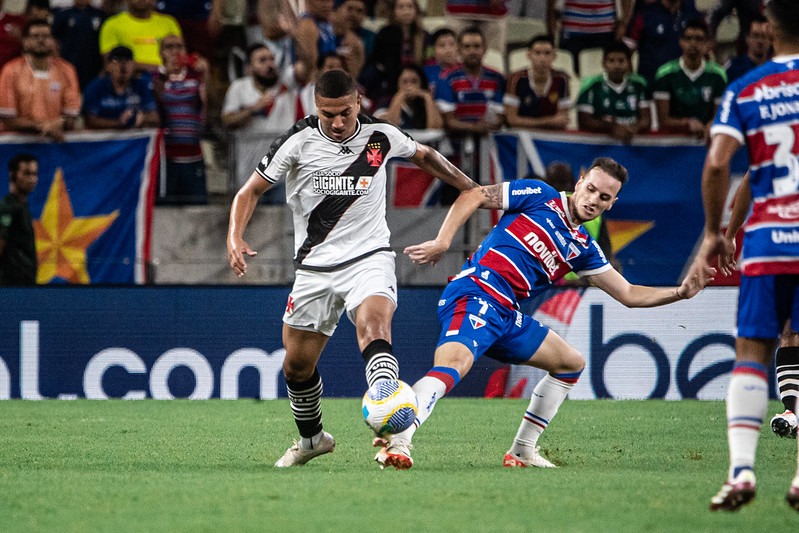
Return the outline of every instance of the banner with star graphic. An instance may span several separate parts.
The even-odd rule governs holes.
[[[39,266],[37,280],[38,284],[139,284],[145,282],[146,266],[149,260],[153,202],[160,157],[161,133],[157,130],[141,130],[132,132],[71,133],[63,143],[41,142],[39,138],[31,136],[3,135],[0,145],[0,162],[6,170],[9,159],[19,152],[27,152],[37,157],[39,164],[39,180],[36,188],[28,198],[34,225]],[[0,195],[8,192],[8,180],[0,180]]]
[[[703,142],[680,136],[649,135],[636,137],[630,145],[624,145],[604,135],[573,133],[545,133],[514,130],[493,135],[499,155],[499,162],[504,180],[516,179],[530,175],[543,176],[548,165],[554,162],[563,162],[570,165],[576,178],[596,157],[611,157],[627,168],[629,177],[612,209],[605,215],[614,252],[626,278],[633,283],[649,285],[675,285],[691,260],[702,233],[704,218],[701,195],[701,179],[707,148]],[[748,168],[748,159],[743,149],[736,154],[731,166],[733,191]]]

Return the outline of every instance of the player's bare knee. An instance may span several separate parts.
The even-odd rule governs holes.
[[[304,361],[293,361],[286,358],[283,363],[282,368],[285,380],[291,382],[302,382],[310,379],[313,374],[315,366],[306,364]]]
[[[568,373],[581,372],[585,367],[585,359],[581,353],[573,347],[564,354],[560,362],[562,369],[559,371]]]

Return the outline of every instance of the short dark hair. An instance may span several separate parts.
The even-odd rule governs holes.
[[[38,162],[38,160],[33,154],[23,152],[15,154],[8,162],[9,179],[13,179],[14,175],[16,174],[22,164],[32,162]]]
[[[486,41],[484,34],[480,28],[476,26],[470,26],[460,32],[457,40],[458,44],[460,44],[464,36],[469,35],[479,35],[484,45]]]
[[[324,98],[340,98],[357,92],[357,86],[352,76],[344,70],[330,70],[320,75],[316,82],[315,89],[315,95]]]
[[[253,54],[257,51],[263,48],[268,48],[268,46],[261,42],[251,44],[247,47],[245,52],[247,63],[251,61]]]
[[[708,25],[703,18],[698,17],[688,20],[680,33],[681,38],[688,29],[695,29],[700,30],[704,33],[705,37],[709,37],[709,29]]]
[[[346,70],[347,66],[347,62],[345,57],[337,52],[326,52],[318,55],[317,62],[317,69],[322,69],[325,63],[328,58],[337,58],[341,61],[342,65]]]
[[[628,177],[627,169],[610,157],[599,157],[594,160],[590,166],[585,172],[586,174],[595,168],[598,168],[619,181],[622,185],[626,184]]]
[[[544,181],[559,191],[574,192],[575,178],[571,166],[567,163],[559,161],[554,161],[546,166]]]
[[[428,79],[424,71],[423,67],[415,63],[408,63],[410,64],[403,65],[398,74],[397,79],[397,83],[399,80],[399,78],[405,70],[411,70],[419,76],[420,80],[420,85],[422,89],[427,89],[429,85]]]
[[[553,36],[546,34],[538,34],[531,39],[528,43],[527,48],[532,48],[535,44],[540,43],[549,43],[554,49],[555,45],[555,41]]]
[[[609,54],[614,53],[622,53],[626,56],[629,61],[632,57],[632,53],[629,47],[624,43],[620,41],[614,41],[603,48],[603,62]]]
[[[452,36],[457,42],[457,36],[454,30],[448,27],[443,27],[438,29],[432,34],[431,41],[435,45],[439,38],[445,36]]]
[[[769,0],[765,5],[765,13],[770,22],[775,26],[775,31],[782,37],[794,41],[799,40],[799,13],[795,0]]]

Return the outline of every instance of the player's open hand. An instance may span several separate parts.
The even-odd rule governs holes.
[[[436,239],[419,244],[409,246],[404,249],[404,253],[409,256],[414,264],[429,264],[434,265],[442,258],[444,253],[448,250],[448,247]]]
[[[726,251],[725,240],[719,231],[715,233],[706,233],[699,251],[687,274],[686,279],[698,284],[703,288],[712,281],[716,272],[715,268],[710,266],[713,259],[720,258]]]
[[[680,286],[677,290],[677,295],[683,299],[689,299],[693,297],[706,287],[708,283],[712,282],[716,273],[716,269],[707,265],[700,266],[694,263]]]
[[[258,253],[252,249],[246,242],[241,239],[235,238],[228,238],[228,261],[235,274],[239,277],[243,277],[247,271],[247,264],[243,256],[254,256]]]
[[[724,252],[720,253],[718,261],[719,269],[724,276],[730,276],[735,269],[736,263],[735,259],[736,251],[736,245],[735,236],[728,238],[725,235],[724,244]]]

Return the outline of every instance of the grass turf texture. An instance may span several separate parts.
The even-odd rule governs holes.
[[[325,428],[337,438],[337,450],[296,469],[277,469],[272,466],[296,434],[287,401],[0,401],[0,531],[17,531],[387,531],[591,531],[799,531],[799,515],[785,504],[784,496],[796,467],[796,441],[776,438],[764,424],[758,452],[758,497],[739,513],[709,513],[708,502],[724,480],[727,466],[726,426],[723,402],[677,401],[567,401],[540,442],[544,452],[560,469],[504,469],[499,465],[512,440],[527,401],[446,398],[415,438],[414,467],[410,471],[380,470],[374,462],[370,434],[360,416],[360,399],[324,399]],[[783,409],[779,403],[771,402],[768,416]]]

